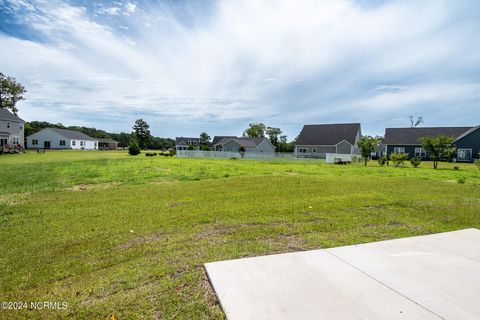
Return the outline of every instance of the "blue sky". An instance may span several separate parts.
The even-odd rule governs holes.
[[[152,133],[163,137],[196,136],[203,130],[212,135],[239,135],[250,121],[281,127],[291,140],[298,134],[303,124],[342,122],[362,122],[364,134],[383,134],[383,128],[409,126],[409,115],[424,116],[424,126],[480,125],[480,2],[473,0],[429,0],[417,1],[347,0],[325,1],[312,0],[188,1],[50,1],[0,0],[0,72],[14,76],[28,88],[27,100],[20,103],[20,115],[27,120],[41,120],[66,124],[92,126],[114,132],[129,131],[135,119],[144,118],[150,124]]]

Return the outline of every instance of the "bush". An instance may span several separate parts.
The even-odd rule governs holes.
[[[384,157],[379,157],[377,160],[380,166],[384,166],[386,163],[388,159],[386,158],[388,157],[382,156]]]
[[[458,166],[454,166],[454,170],[460,170],[460,167]]]
[[[128,153],[133,156],[135,156],[141,153],[141,151],[137,143],[131,143],[128,148]]]
[[[410,159],[410,162],[414,168],[417,168],[421,163],[422,159],[419,157],[414,157]]]
[[[395,167],[403,166],[404,163],[407,159],[408,161],[408,155],[404,153],[392,153],[390,156],[391,161],[393,162]]]
[[[476,166],[480,169],[480,159],[478,159],[476,160],[475,161]]]
[[[463,184],[466,182],[466,177],[462,176],[458,178],[457,181],[458,183]]]

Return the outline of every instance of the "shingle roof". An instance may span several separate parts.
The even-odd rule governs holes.
[[[384,144],[389,145],[421,145],[421,137],[433,137],[441,135],[452,136],[456,138],[473,128],[471,127],[423,127],[419,128],[385,128],[385,137]]]
[[[25,121],[15,115],[7,109],[3,108],[0,108],[0,119],[4,120],[13,121],[23,122]]]
[[[354,146],[357,135],[361,128],[359,123],[349,123],[345,124],[329,124],[307,125],[304,126],[294,145],[318,145],[333,146],[344,140],[345,140]]]
[[[176,146],[177,145],[184,143],[182,144],[187,144],[187,141],[196,141],[198,144],[200,139],[199,138],[189,137],[177,137],[175,138],[176,142]]]
[[[215,145],[223,145],[228,142],[232,140],[236,142],[240,145],[246,147],[255,147],[261,143],[266,138],[262,137],[225,137],[216,143]]]
[[[480,129],[480,125],[473,127],[465,132],[459,136],[458,136],[456,140],[459,140],[473,132],[479,129]]]
[[[75,140],[86,140],[97,141],[98,139],[93,138],[81,132],[72,130],[55,128],[46,128],[68,139]]]
[[[214,145],[218,143],[220,141],[225,138],[236,138],[236,136],[214,136],[213,140],[212,141],[212,145]]]
[[[118,142],[112,139],[104,138],[97,138],[96,140],[100,143],[118,143]]]

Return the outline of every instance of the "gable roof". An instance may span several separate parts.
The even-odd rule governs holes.
[[[480,129],[480,125],[473,127],[465,132],[459,136],[457,137],[456,141],[457,141],[461,139],[475,131],[479,129]]]
[[[230,141],[234,141],[240,145],[246,147],[255,147],[260,144],[260,143],[266,139],[265,137],[232,137],[226,137],[217,142],[215,145],[223,145]]]
[[[7,109],[3,108],[0,108],[0,119],[3,120],[11,121],[24,122],[24,120],[23,120],[17,116]]]
[[[236,138],[236,136],[214,136],[213,140],[212,141],[212,145],[214,145],[218,143],[220,141],[225,138]]]
[[[316,145],[333,146],[344,140],[355,146],[357,136],[361,129],[360,123],[346,123],[344,124],[329,124],[307,125],[304,126],[297,139],[294,145]]]
[[[67,129],[54,128],[50,127],[42,130],[40,131],[46,130],[50,130],[68,139],[73,140],[83,140],[98,141],[98,139],[93,138],[81,132]]]
[[[187,141],[197,142],[197,144],[198,144],[200,140],[199,138],[189,137],[175,137],[176,145],[187,144]]]
[[[384,145],[421,145],[421,138],[426,137],[433,137],[441,135],[452,136],[456,138],[462,135],[468,131],[472,129],[472,127],[422,127],[418,128],[385,128],[385,136]]]

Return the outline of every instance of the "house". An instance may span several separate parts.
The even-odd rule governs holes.
[[[359,139],[361,138],[361,125],[358,123],[347,123],[345,124],[327,124],[305,125],[301,131],[294,144],[295,148],[294,152],[296,157],[307,158],[320,158],[325,159],[327,153],[355,155],[359,153],[357,144]]]
[[[23,120],[8,110],[0,107],[0,153],[6,152],[10,152],[10,149],[15,146],[23,149],[24,145],[24,120]]]
[[[199,138],[187,137],[177,137],[175,138],[176,142],[176,150],[188,150],[189,146],[191,146],[195,149],[193,150],[199,150],[200,146],[200,140]]]
[[[114,150],[118,149],[118,142],[114,140],[110,139],[102,138],[98,138],[98,149],[101,150]]]
[[[225,137],[217,142],[214,146],[214,151],[235,152],[239,152],[241,147],[245,148],[245,152],[254,153],[275,153],[275,148],[267,138],[263,137]]]
[[[214,137],[212,141],[212,146],[213,146],[219,142],[221,140],[225,138],[238,138],[235,136],[214,136]]]
[[[455,137],[456,156],[453,158],[461,162],[470,162],[479,157],[480,147],[480,125],[473,127],[437,127],[403,128],[386,128],[385,133],[385,146],[386,154],[389,155],[395,152],[408,154],[409,158],[416,157],[420,157],[423,159],[428,159],[428,155],[423,147],[421,141],[423,137],[433,137],[443,135]]]
[[[88,150],[98,150],[98,139],[89,136],[81,132],[72,130],[55,128],[45,128],[27,137],[27,147],[30,149],[65,149]]]

